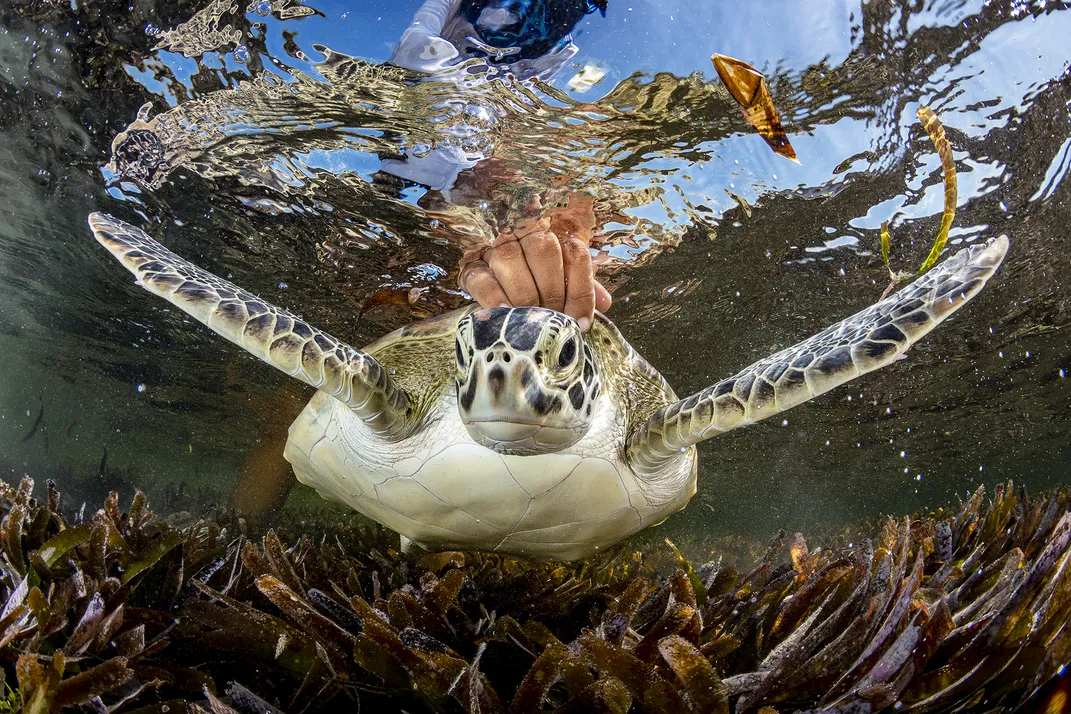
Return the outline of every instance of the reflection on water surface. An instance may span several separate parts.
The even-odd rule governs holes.
[[[239,462],[280,417],[279,396],[300,403],[305,392],[128,284],[90,240],[84,219],[91,210],[108,211],[145,228],[178,252],[358,346],[410,321],[462,304],[456,273],[460,255],[515,219],[512,207],[538,193],[547,205],[573,191],[594,194],[598,236],[592,250],[616,301],[609,315],[682,394],[694,391],[876,300],[887,282],[877,248],[881,222],[892,221],[894,262],[920,264],[941,219],[940,161],[914,117],[920,104],[932,105],[946,125],[959,172],[959,211],[950,248],[1005,233],[1013,239],[1009,260],[987,292],[898,364],[767,424],[717,439],[702,447],[699,495],[667,528],[767,532],[944,504],[982,484],[1013,478],[1035,489],[1066,481],[1069,354],[1068,170],[1071,165],[1071,59],[1061,39],[1071,34],[1071,6],[1014,2],[909,3],[777,2],[761,11],[741,3],[634,2],[583,15],[572,32],[573,50],[522,66],[479,52],[430,74],[389,63],[419,3],[265,2],[248,4],[200,3],[71,6],[5,5],[0,18],[0,183],[7,198],[0,230],[0,330],[11,374],[0,391],[4,468],[46,476],[68,465],[85,474],[139,464],[138,485],[182,499],[221,499]],[[802,165],[775,156],[747,124],[718,81],[708,57],[718,51],[761,67]]]

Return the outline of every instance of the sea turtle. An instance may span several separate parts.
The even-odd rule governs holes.
[[[609,319],[598,314],[587,334],[567,315],[537,307],[481,309],[474,305],[404,327],[359,350],[180,258],[138,228],[95,212],[88,221],[98,241],[135,275],[141,287],[163,297],[242,348],[318,390],[290,428],[284,454],[301,482],[400,533],[404,543],[431,550],[474,549],[503,552],[533,559],[574,559],[591,555],[683,508],[696,491],[697,442],[772,416],[897,359],[915,342],[981,290],[1003,260],[1009,244],[1005,235],[965,249],[894,295],[681,401],[663,377],[633,349]]]

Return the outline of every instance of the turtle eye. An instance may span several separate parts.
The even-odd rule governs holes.
[[[575,360],[577,353],[577,346],[575,336],[570,336],[568,340],[563,344],[558,357],[558,365],[560,369],[564,369],[570,366]]]

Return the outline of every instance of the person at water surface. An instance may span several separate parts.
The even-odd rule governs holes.
[[[613,303],[609,291],[597,281],[589,248],[595,231],[594,197],[577,193],[552,197],[557,205],[544,208],[544,196],[531,195],[523,205],[508,205],[506,213],[517,218],[487,243],[467,248],[459,262],[458,285],[484,308],[538,306],[560,311],[576,319],[582,330],[588,331],[596,310],[604,313]],[[392,65],[432,73],[479,55],[507,67],[514,75],[549,77],[578,52],[568,33],[582,16],[606,7],[583,0],[428,0],[419,8],[391,58]],[[245,461],[229,502],[249,518],[262,519],[276,512],[286,501],[296,478],[282,455],[290,423],[303,406],[304,398],[278,405],[264,421],[259,441]],[[450,194],[450,202],[483,201],[498,186],[518,177],[493,159],[437,149],[425,157],[382,161],[383,172]],[[509,50],[500,59],[493,54],[494,49]]]
[[[593,200],[588,196],[568,196],[564,206],[544,210],[538,194],[520,209],[521,218],[498,234],[490,244],[469,248],[462,259],[458,279],[460,287],[483,307],[512,306],[543,306],[562,312],[576,318],[585,331],[590,325],[594,310],[606,311],[611,303],[609,292],[595,281],[589,248],[595,227]],[[570,34],[579,19],[600,9],[605,14],[606,4],[583,0],[426,0],[416,13],[393,53],[389,63],[425,73],[436,73],[478,57],[519,77],[549,78],[579,51]],[[426,156],[383,160],[382,171],[448,194],[453,204],[485,201],[496,185],[509,184],[515,173],[492,158],[438,147]]]

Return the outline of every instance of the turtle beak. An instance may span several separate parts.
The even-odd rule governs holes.
[[[538,374],[532,361],[527,355],[520,355],[503,343],[498,343],[488,349],[474,361],[469,374],[469,380],[462,398],[465,414],[463,418],[466,423],[501,421],[538,424],[542,422],[533,406],[528,403],[525,394],[528,387],[539,382]]]
[[[500,453],[533,454],[559,450],[575,443],[584,431],[562,423],[562,397],[547,390],[542,383],[532,358],[527,354],[519,354],[503,343],[498,343],[479,354],[469,370],[467,382],[459,385],[459,410],[462,421],[473,440]]]

